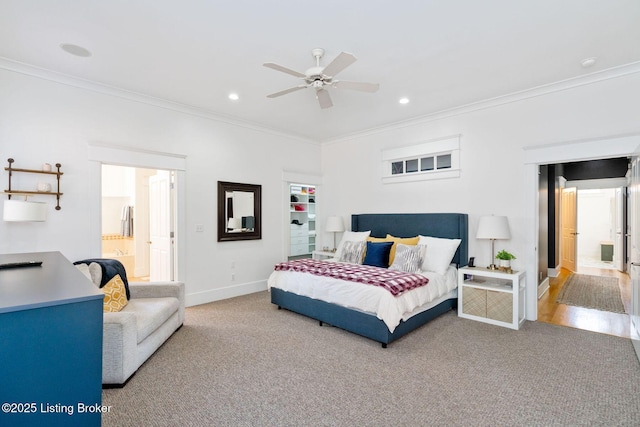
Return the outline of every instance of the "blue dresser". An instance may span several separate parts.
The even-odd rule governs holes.
[[[100,426],[102,414],[113,409],[101,406],[103,311],[103,294],[59,252],[0,255],[0,264],[23,261],[43,261],[41,266],[0,270],[0,405],[0,426]]]

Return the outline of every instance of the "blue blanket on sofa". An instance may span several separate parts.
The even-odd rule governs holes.
[[[97,263],[101,266],[102,274],[100,288],[104,286],[116,275],[120,275],[125,287],[127,300],[130,300],[130,293],[125,269],[123,265],[120,261],[109,259],[98,258],[96,259],[87,259],[74,262],[73,265]]]

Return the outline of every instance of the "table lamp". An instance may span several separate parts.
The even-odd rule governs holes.
[[[333,251],[336,252],[336,238],[335,233],[344,231],[344,226],[342,218],[338,216],[331,216],[327,218],[325,226],[325,231],[333,233],[334,240]]]
[[[4,205],[3,220],[5,221],[14,222],[45,221],[47,214],[47,204],[43,202],[35,202],[15,200],[5,200]]]
[[[505,216],[497,216],[491,215],[489,216],[481,216],[479,222],[476,237],[478,239],[487,239],[491,240],[491,263],[487,268],[494,270],[498,268],[494,262],[495,258],[494,245],[496,239],[510,239],[510,230],[507,217]]]

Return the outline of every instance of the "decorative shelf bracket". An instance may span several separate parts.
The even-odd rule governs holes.
[[[64,174],[60,170],[62,164],[58,163],[54,164],[58,171],[42,170],[13,168],[14,159],[10,158],[8,160],[9,166],[4,169],[9,172],[8,184],[8,188],[3,192],[8,195],[8,199],[11,199],[12,195],[22,195],[26,197],[34,195],[51,195],[56,196],[57,203],[55,209],[60,210],[61,209],[60,202],[60,197],[64,194],[60,192],[60,177]],[[18,190],[12,188],[12,180],[13,174],[18,172],[23,173],[28,173],[52,175],[56,175],[57,185],[57,192],[34,191]]]

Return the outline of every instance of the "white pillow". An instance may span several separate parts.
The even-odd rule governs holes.
[[[422,270],[435,272],[439,274],[444,275],[451,263],[457,249],[461,242],[461,239],[454,239],[438,238],[420,235],[419,238],[418,245],[426,245],[426,250]]]
[[[335,256],[336,259],[341,259],[343,250],[344,243],[350,241],[365,241],[367,237],[369,237],[371,231],[356,232],[350,231],[345,231],[339,244],[338,245]]]
[[[391,270],[395,270],[410,273],[415,273],[420,271],[423,263],[424,258],[425,246],[423,245],[412,245],[398,244],[397,247],[393,263],[389,268]]]
[[[100,287],[102,279],[102,267],[97,263],[93,262],[89,264],[89,269],[91,277],[92,282],[97,286]]]
[[[88,265],[84,263],[76,264],[76,268],[80,271],[98,287],[100,286],[102,273],[100,265],[94,262],[93,262]]]
[[[89,265],[82,263],[76,265],[76,268],[81,272],[90,280],[91,280],[91,275],[89,269]]]
[[[348,241],[344,243],[343,248],[341,256],[338,260],[341,262],[345,262],[355,264],[362,264],[365,248],[366,241]]]

